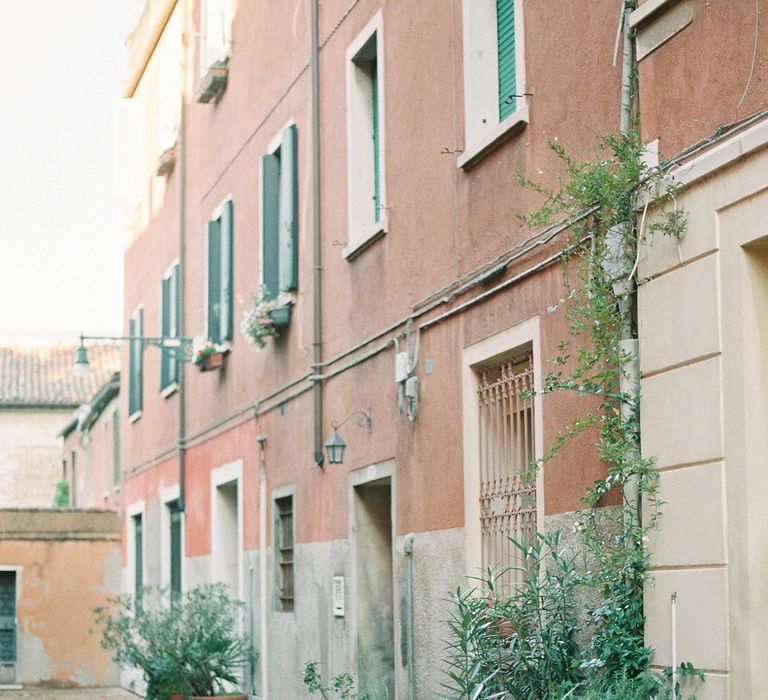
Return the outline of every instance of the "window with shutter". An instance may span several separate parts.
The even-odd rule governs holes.
[[[161,283],[161,336],[167,338],[179,337],[179,305],[180,301],[179,288],[179,268],[177,263],[170,270]],[[179,361],[174,351],[167,348],[161,348],[161,366],[160,389],[163,390],[173,385],[178,381]]]
[[[498,78],[498,91],[499,121],[502,121],[514,112],[516,107],[515,40],[514,0],[496,0],[497,12]]]
[[[143,349],[141,339],[143,335],[143,308],[138,307],[129,321],[129,337],[133,339],[129,341],[129,416],[135,416],[142,410],[143,404]]]
[[[232,339],[233,331],[233,239],[233,204],[230,199],[223,203],[218,213],[208,224],[207,238],[208,260],[207,295],[207,337],[211,342],[219,344]]]
[[[377,14],[347,50],[347,95],[348,245],[343,254],[349,257],[386,231],[386,221],[384,203],[385,196],[384,139],[382,21],[381,12]]]
[[[297,130],[295,125],[290,125],[281,132],[279,145],[270,153],[262,156],[262,203],[261,250],[262,286],[270,298],[274,299],[282,292],[295,291],[298,286],[298,243],[297,208],[298,190],[297,167]]]

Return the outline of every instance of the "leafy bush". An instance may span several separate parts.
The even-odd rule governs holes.
[[[56,483],[55,492],[53,502],[53,506],[57,508],[67,508],[69,505],[69,482],[62,480]]]
[[[330,679],[330,685],[326,685],[322,673],[319,668],[319,662],[315,661],[305,663],[303,677],[303,682],[310,693],[319,693],[324,700],[331,700],[332,695],[338,694],[340,700],[370,700],[367,693],[360,696],[355,692],[355,681],[351,674],[347,673],[340,674],[335,676]]]
[[[244,604],[229,597],[226,585],[220,583],[200,586],[181,594],[168,595],[156,589],[143,589],[138,596],[122,595],[109,600],[108,607],[96,608],[96,621],[102,628],[102,647],[113,652],[113,659],[120,665],[140,668],[147,683],[147,700],[166,700],[173,693],[194,696],[211,696],[222,690],[225,683],[237,684],[236,670],[244,664],[250,654],[250,644],[238,629],[238,618]],[[152,598],[159,600],[160,604],[150,605]]]

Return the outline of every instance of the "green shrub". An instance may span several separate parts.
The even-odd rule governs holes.
[[[57,508],[65,508],[69,506],[69,483],[64,480],[57,482],[55,488],[55,492],[53,500],[53,506]]]

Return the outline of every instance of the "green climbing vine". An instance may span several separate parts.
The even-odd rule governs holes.
[[[666,179],[664,169],[647,165],[638,133],[601,136],[594,161],[576,162],[559,143],[550,143],[564,168],[557,188],[549,188],[521,176],[518,183],[544,198],[538,210],[517,216],[535,230],[568,221],[568,239],[561,254],[565,294],[549,311],[566,313],[571,334],[561,341],[543,382],[543,393],[566,392],[592,397],[590,409],[567,425],[530,470],[529,478],[576,436],[590,430],[595,432],[599,458],[605,466],[605,476],[588,488],[575,526],[586,554],[582,567],[558,552],[559,538],[540,534],[534,557],[537,571],[567,569],[567,576],[550,589],[547,576],[533,575],[509,600],[497,602],[487,591],[493,591],[494,571],[485,572],[480,597],[459,589],[454,596],[448,659],[450,682],[445,685],[459,698],[608,698],[665,697],[667,682],[649,669],[652,651],[644,642],[643,588],[649,572],[648,535],[658,522],[657,477],[653,459],[641,455],[637,382],[635,290],[638,263],[643,247],[655,234],[679,238],[685,233],[686,217],[677,206],[675,186]],[[595,602],[582,604],[581,619],[586,615],[589,640],[573,646],[580,614],[574,609],[567,620],[548,611],[571,610],[577,589],[592,589]],[[499,639],[497,619],[512,620],[517,631],[511,640]],[[701,674],[686,663],[678,671],[678,677]],[[526,626],[532,604],[536,607],[538,625]],[[532,685],[529,671],[531,659],[535,659],[537,684]],[[534,650],[519,654],[523,635]],[[603,508],[607,500],[623,504],[620,508]],[[530,561],[531,547],[518,544]],[[569,664],[562,659],[562,649],[569,649]],[[558,620],[554,636],[549,625]]]

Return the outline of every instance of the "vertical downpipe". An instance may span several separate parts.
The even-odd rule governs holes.
[[[260,615],[260,661],[261,683],[261,700],[268,700],[268,692],[269,688],[268,679],[268,598],[267,594],[268,584],[267,549],[267,475],[264,457],[264,440],[259,439],[259,458],[259,593]]]
[[[403,627],[401,633],[404,637],[404,661],[407,665],[408,681],[408,700],[416,700],[416,683],[414,637],[414,612],[413,605],[414,599],[413,592],[414,588],[413,583],[414,572],[413,567],[413,548],[414,534],[410,533],[405,536],[403,548],[404,554],[404,584]]]
[[[621,407],[623,421],[633,420],[638,410],[639,388],[639,346],[633,330],[633,312],[636,306],[636,288],[632,277],[626,279],[620,300],[622,319],[622,339],[620,343],[622,355],[620,373],[620,391],[627,397]],[[634,39],[630,23],[630,15],[635,6],[634,0],[624,0],[623,25],[623,59],[622,64],[620,126],[621,133],[628,135],[631,129],[634,73],[635,65]],[[624,501],[625,521],[629,524],[640,524],[640,509],[638,480],[635,476],[624,485]]]
[[[189,32],[188,17],[188,4],[185,0],[182,5],[183,19],[181,74],[181,85],[178,141],[178,160],[177,164],[179,179],[179,275],[178,325],[180,337],[185,337],[184,312],[185,286],[186,226],[186,115],[187,57]],[[178,427],[178,470],[179,490],[178,509],[184,519],[186,511],[185,469],[186,463],[186,414],[185,369],[186,363],[182,361],[178,365],[178,396],[179,402]]]
[[[313,412],[314,460],[315,464],[323,466],[323,438],[322,433],[323,411],[322,358],[322,264],[321,237],[321,205],[320,164],[319,65],[319,0],[311,0],[311,104],[312,180],[313,236],[313,266],[312,270],[313,290],[313,362],[312,366],[313,388]]]

